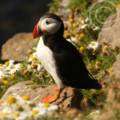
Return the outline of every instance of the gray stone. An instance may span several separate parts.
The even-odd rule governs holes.
[[[117,59],[113,65],[111,69],[111,77],[115,79],[116,80],[118,81],[116,82],[120,82],[120,54],[119,56],[118,54]]]
[[[46,90],[43,88],[45,87],[36,84],[31,81],[22,81],[24,82],[20,82],[14,85],[9,88],[8,89],[3,96],[2,99],[6,99],[7,97],[8,96],[15,93],[16,94],[21,95],[19,96],[23,96],[26,95],[31,97],[31,99],[33,99],[37,97],[38,95],[39,97],[39,101],[43,95],[48,94],[42,91]]]
[[[104,24],[102,29],[99,35],[98,40],[101,44],[106,43],[110,44],[112,48],[114,48],[119,47],[120,49],[120,9],[119,11],[118,9],[116,14],[109,17],[108,18]]]
[[[2,100],[5,100],[9,95],[16,94],[22,96],[26,95],[31,97],[29,98],[32,100],[34,99],[35,104],[36,103],[41,101],[42,99],[43,98],[49,95],[53,95],[55,94],[53,93],[57,91],[54,91],[53,90],[54,85],[49,86],[45,86],[39,85],[31,81],[24,81],[20,82],[14,85],[9,88],[8,89],[2,97]],[[54,103],[54,104],[58,104],[61,109],[64,109],[64,111],[69,110],[67,109],[71,110],[73,108],[77,110],[80,106],[80,99],[78,90],[76,90],[70,87],[66,87],[61,93],[58,99]]]
[[[33,49],[33,48],[37,43],[37,39],[34,40],[31,33],[19,33],[15,35],[11,38],[9,39],[8,39],[6,43],[2,46],[1,54],[1,58],[2,60],[6,60],[11,59],[17,61],[22,61],[27,59],[30,53],[32,53]]]

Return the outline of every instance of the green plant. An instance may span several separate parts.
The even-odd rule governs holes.
[[[77,9],[75,8],[82,10],[80,11],[85,10],[88,6],[88,0],[70,0],[68,7],[72,9]]]
[[[116,8],[115,3],[117,3],[112,1],[114,0],[105,0],[105,1],[98,3],[94,4],[88,8],[88,15],[87,15],[89,20],[88,21],[89,26],[94,29],[99,30],[100,30],[106,19],[111,15],[115,13],[116,13]],[[117,2],[118,4],[118,1],[116,0]]]
[[[49,7],[49,11],[52,12],[56,13],[58,11],[60,4],[60,0],[52,0],[52,2],[48,5]]]

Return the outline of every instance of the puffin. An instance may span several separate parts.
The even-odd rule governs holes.
[[[56,83],[52,90],[54,91],[54,94],[53,95],[49,95],[42,99],[42,103],[43,102],[51,103],[55,101],[59,98],[61,92],[66,86],[71,87],[77,89],[100,89],[103,87],[102,86],[90,73],[86,67],[85,63],[83,61],[83,57],[74,45],[65,39],[63,35],[64,33],[64,24],[61,18],[57,15],[51,13],[47,13],[41,17],[34,27],[33,32],[33,38],[39,38],[39,41],[37,45],[36,52],[37,57],[40,61],[43,66],[47,72],[51,75],[55,82]]]

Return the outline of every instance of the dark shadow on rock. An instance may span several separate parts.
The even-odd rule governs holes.
[[[81,94],[79,90],[75,90],[74,94],[75,92],[75,96],[72,100],[71,105],[72,108],[81,109],[81,108],[80,104],[83,98],[82,92]]]

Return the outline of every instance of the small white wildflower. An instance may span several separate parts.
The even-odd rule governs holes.
[[[84,29],[87,27],[87,24],[84,24],[79,28]]]
[[[11,74],[13,74],[21,69],[21,64],[17,64],[12,67],[14,68],[10,68],[12,69],[8,72]]]
[[[47,114],[47,110],[45,109],[41,109],[39,113],[39,115],[46,115]]]
[[[41,71],[43,67],[41,64],[38,64],[37,67],[37,71]]]
[[[84,24],[86,22],[83,20],[81,20],[81,23]]]
[[[88,46],[87,49],[89,50],[93,50],[94,52],[100,48],[100,44],[97,42],[96,41],[92,41]]]
[[[13,60],[9,60],[9,67],[13,67],[14,66],[14,62],[16,61]]]
[[[6,114],[11,113],[11,111],[12,111],[10,107],[6,105],[7,106],[3,106],[2,112],[4,113],[8,113]]]
[[[37,105],[38,106],[33,109],[38,109],[39,111],[39,115],[43,115],[47,114],[48,110],[47,112],[47,108],[44,107],[44,103],[40,103]]]
[[[100,114],[100,112],[101,111],[97,110],[92,112],[86,117],[89,118],[90,118],[94,120],[97,120]]]
[[[49,106],[48,111],[53,111],[58,110],[58,106],[56,105],[50,105],[50,108]]]
[[[29,111],[30,111],[30,107],[28,103],[27,105],[27,101],[23,100],[23,98],[21,96],[17,95],[16,94],[16,98],[19,104],[20,105],[24,107],[24,110]]]
[[[36,59],[37,57],[37,55],[35,51],[33,54],[33,55]]]
[[[21,64],[19,63],[15,65],[15,68],[17,71],[21,69]]]
[[[97,25],[96,27],[93,28],[94,31],[96,31],[100,29]]]
[[[88,16],[85,20],[85,22],[88,22],[89,20]]]
[[[31,62],[35,59],[37,58],[36,52],[34,53],[29,57],[28,61]]]
[[[28,118],[29,114],[29,112],[24,111],[23,113],[22,111],[17,119],[18,120],[26,120]]]
[[[44,114],[47,113],[58,110],[58,107],[59,106],[50,104],[46,105],[46,103],[39,103],[39,109],[42,115],[44,112]]]
[[[9,74],[13,74],[18,70],[15,69],[11,69],[9,72]]]
[[[0,79],[3,78],[4,74],[3,71],[0,71]]]
[[[11,77],[9,76],[20,70],[21,68],[21,64],[20,63],[16,64],[14,64],[14,60],[10,60],[4,64],[0,66],[0,77],[1,79],[5,77]]]
[[[39,103],[35,104],[35,106],[31,108],[30,105],[31,102],[32,104],[32,100],[27,100],[29,101],[24,100],[23,97],[19,96],[19,95],[15,93],[11,95],[16,99],[16,102],[15,103],[10,105],[10,104],[8,105],[6,101],[6,100],[1,104],[0,109],[1,112],[5,113],[5,117],[9,119],[26,120],[24,119],[31,118],[31,116],[36,119],[38,117],[42,115],[43,116],[47,115],[49,113],[58,109],[58,107],[59,106],[45,103]],[[18,111],[18,107],[22,107],[23,109],[22,111]],[[16,114],[13,114],[14,113]]]
[[[101,111],[97,110],[92,112],[88,115],[92,115],[92,116],[100,114],[100,112]]]
[[[30,70],[31,69],[31,65],[28,64],[27,66],[27,70]]]

